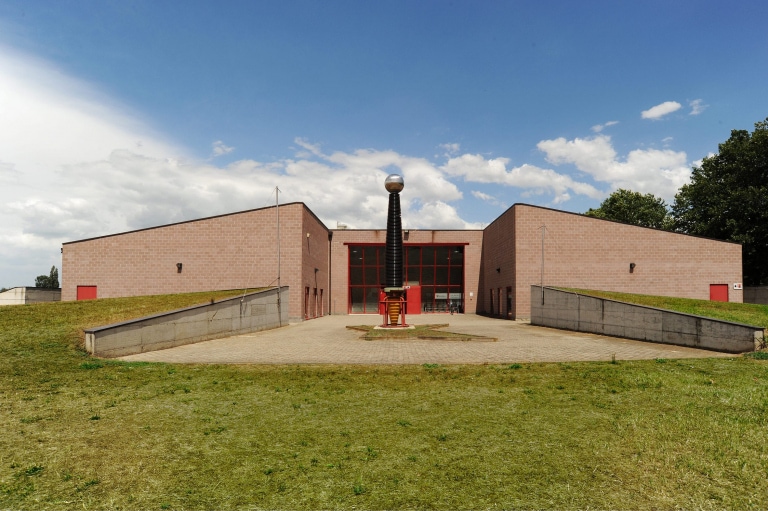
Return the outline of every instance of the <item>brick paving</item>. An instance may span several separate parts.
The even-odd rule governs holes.
[[[461,364],[536,362],[597,361],[623,360],[727,357],[732,355],[692,348],[638,341],[532,326],[528,323],[496,319],[473,315],[431,315],[407,316],[410,324],[450,324],[445,330],[493,338],[498,341],[412,340],[382,340],[368,341],[360,339],[361,332],[346,329],[346,325],[377,325],[382,317],[373,315],[339,315],[320,318],[272,330],[242,335],[123,357],[122,360],[180,363],[243,364],[421,364],[426,363]]]

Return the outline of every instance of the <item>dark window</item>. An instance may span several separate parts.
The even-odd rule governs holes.
[[[431,266],[434,265],[435,259],[435,247],[423,247],[422,252],[422,265],[427,266],[427,265]]]
[[[449,259],[450,247],[440,246],[442,247],[436,247],[435,254],[436,252],[435,264],[440,265],[449,265]]]
[[[407,247],[407,266],[419,266],[421,262],[420,258],[421,258],[421,247]]]
[[[350,311],[354,313],[364,313],[364,288],[360,287],[352,287],[350,290],[350,294],[351,302]]]
[[[350,250],[350,266],[358,266],[363,264],[362,248],[357,247],[359,248]]]
[[[463,278],[464,246],[423,245],[405,247],[404,275],[407,284],[421,285],[422,311],[427,312],[446,312],[450,310],[463,312]],[[379,313],[380,290],[385,286],[385,246],[349,245],[350,276],[349,287],[349,310],[353,313]]]
[[[379,287],[367,287],[365,292],[366,294],[366,300],[365,307],[366,313],[378,313],[380,289]]]
[[[422,267],[422,272],[421,285],[435,285],[434,272],[434,267],[429,266],[429,267]]]
[[[437,267],[435,270],[435,283],[441,285],[445,285],[449,283],[448,278],[448,267]]]
[[[365,278],[365,284],[369,286],[376,286],[380,285],[378,268],[375,266],[366,266],[364,270]]]
[[[363,251],[364,255],[364,264],[367,266],[373,266],[377,265],[377,247],[365,247]]]
[[[464,246],[452,247],[450,258],[451,258],[451,265],[455,265],[459,264],[463,266]]]
[[[363,276],[363,268],[361,267],[354,266],[350,268],[350,285],[364,285]]]
[[[455,266],[453,262],[450,271],[450,279],[449,283],[452,285],[461,285],[462,283],[463,270],[463,266]]]
[[[416,265],[417,266],[408,266],[406,274],[407,274],[406,280],[410,283],[415,283],[416,285],[420,284],[420,266]]]

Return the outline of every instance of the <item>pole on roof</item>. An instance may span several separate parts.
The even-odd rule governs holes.
[[[277,305],[279,324],[279,326],[282,326],[281,319],[282,321],[281,312],[281,271],[280,234],[279,211],[279,188],[275,186],[276,204],[277,230],[277,263],[278,271],[277,280],[278,286]]]

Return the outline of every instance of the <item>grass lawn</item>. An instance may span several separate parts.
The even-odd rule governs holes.
[[[449,324],[426,324],[422,325],[416,325],[410,328],[379,328],[375,326],[365,325],[346,326],[347,329],[361,332],[361,338],[365,340],[400,339],[432,339],[466,341],[478,340],[487,341],[496,341],[496,339],[451,332],[441,329],[449,326]]]
[[[215,366],[132,363],[91,359],[80,349],[81,329],[206,301],[214,295],[202,294],[1,307],[0,321],[0,509],[304,509],[481,508],[767,509],[768,497],[768,361],[749,357],[608,363],[518,364],[467,366]]]
[[[755,326],[761,326],[768,329],[768,305],[748,304],[679,298],[601,291],[577,289],[565,289],[565,290],[624,302],[664,309],[713,318]]]

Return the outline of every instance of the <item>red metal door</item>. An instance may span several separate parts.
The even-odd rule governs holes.
[[[409,289],[406,290],[406,313],[409,315],[417,315],[422,313],[421,294],[421,286],[411,285]]]
[[[710,284],[710,301],[717,301],[728,302],[728,284]]]
[[[77,291],[76,300],[86,300],[97,299],[97,286],[77,286]]]

